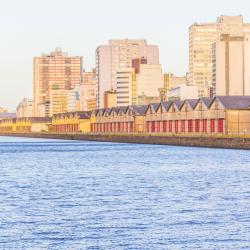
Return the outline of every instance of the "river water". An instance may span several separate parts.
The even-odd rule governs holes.
[[[55,140],[0,137],[0,249],[234,249],[250,249],[250,151],[181,147],[90,142],[79,142]]]

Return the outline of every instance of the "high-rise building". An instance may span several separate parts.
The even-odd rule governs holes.
[[[44,54],[39,57],[35,57],[33,61],[34,88],[34,115],[37,116],[39,115],[38,109],[41,104],[49,105],[50,101],[50,96],[51,90],[71,90],[81,83],[82,63],[82,57],[78,56],[68,56],[68,54],[63,52],[59,47],[55,51],[48,54]],[[48,111],[48,110],[45,112],[48,116]]]
[[[140,104],[145,104],[151,100],[157,102],[155,101],[160,101],[161,90],[164,88],[164,78],[162,73],[161,64],[148,64],[147,59],[143,58],[141,59],[132,59],[132,68],[128,68],[123,71],[118,71],[116,76],[117,96],[117,106],[123,106]]]
[[[214,95],[237,96],[250,96],[250,33],[241,34],[237,33],[227,34],[222,34],[214,45],[213,48],[213,79]]]
[[[122,70],[117,72],[116,80],[117,92],[117,106],[126,106],[136,104],[136,77],[134,68],[128,68],[124,70]]]
[[[109,91],[113,89],[116,90],[116,72],[123,71],[128,68],[132,68],[132,60],[138,58],[146,58],[149,64],[159,64],[159,50],[157,46],[153,45],[148,45],[145,40],[133,40],[126,39],[122,40],[110,40],[109,45],[99,46],[96,51],[96,62],[97,84],[97,106],[101,109],[104,105],[104,92]]]
[[[250,24],[243,23],[243,16],[220,16],[215,23],[206,23],[198,24],[196,23],[190,26],[189,31],[189,80],[191,84],[198,86],[198,90],[199,96],[209,96],[209,90],[212,85],[212,46],[216,41],[221,34],[240,33],[245,33],[250,31]]]
[[[16,112],[17,113],[17,117],[33,117],[34,115],[34,104],[33,100],[32,100],[25,98],[24,98],[19,104],[17,107]]]
[[[90,111],[96,108],[96,87],[97,89],[96,73],[94,69],[92,72],[83,72],[82,75],[82,81],[80,87],[80,110],[83,111]]]

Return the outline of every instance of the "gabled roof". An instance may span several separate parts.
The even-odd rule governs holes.
[[[173,101],[173,105],[175,105],[176,106],[178,110],[180,110],[182,106],[185,101],[183,100],[175,100],[177,101]]]
[[[98,112],[98,109],[95,109],[91,111],[91,116],[94,115],[92,116],[96,116]]]
[[[162,101],[158,107],[157,112],[161,105],[165,111],[166,113],[168,111],[170,107],[173,102],[171,101],[163,101],[163,103]]]
[[[128,106],[127,109],[126,113],[129,109],[131,111],[133,115],[145,115],[148,107],[148,105],[132,105],[134,106]]]
[[[216,96],[212,102],[211,101],[210,108],[216,99],[217,100],[223,105],[225,109],[250,109],[250,96]]]
[[[180,108],[181,109],[184,105],[186,103],[192,108],[190,109],[194,109],[199,100],[197,99],[187,99],[185,100],[184,100]]]
[[[104,110],[103,115],[110,115],[110,114],[112,110],[112,108],[107,108],[105,109]]]
[[[50,117],[33,117],[28,119],[31,120],[29,121],[36,123],[42,122],[47,123],[51,122],[52,120],[52,118]]]
[[[113,107],[111,110],[110,114],[114,112],[115,114],[119,114],[118,113],[120,109],[120,107]]]
[[[160,105],[160,103],[151,103],[153,104],[149,104],[147,107],[146,112],[146,114],[149,109],[150,109],[152,113],[156,113],[158,109],[158,108]]]
[[[99,109],[97,115],[103,116],[103,115],[105,111],[105,109]]]
[[[121,111],[124,115],[127,109],[127,106],[121,106],[118,112],[120,113]]]
[[[21,117],[16,119],[17,123],[19,121],[25,121],[35,123],[48,123],[52,121],[52,118],[50,117]]]
[[[92,112],[90,111],[80,111],[76,112],[76,115],[81,119],[86,119],[90,118]]]
[[[207,108],[208,107],[211,105],[211,104],[213,100],[213,98],[209,98],[201,97],[199,100],[205,104]]]

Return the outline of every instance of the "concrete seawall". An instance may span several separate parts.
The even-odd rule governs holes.
[[[204,137],[168,136],[144,135],[126,135],[92,134],[66,134],[44,133],[0,133],[0,136],[24,137],[35,138],[54,139],[75,140],[90,141],[111,142],[126,143],[147,144],[170,145],[181,146],[204,147],[217,148],[240,149],[250,149],[250,138],[230,137]]]

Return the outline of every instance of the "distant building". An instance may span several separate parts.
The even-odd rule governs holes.
[[[44,54],[40,57],[35,57],[33,61],[34,87],[34,115],[37,116],[39,115],[39,105],[45,103],[50,104],[50,94],[52,89],[57,90],[71,90],[81,83],[82,61],[82,57],[78,56],[68,56],[68,54],[63,52],[59,47],[55,51],[48,54]],[[46,116],[48,113],[46,110]]]
[[[250,25],[243,22],[243,16],[220,16],[217,20],[217,22],[211,23],[194,24],[190,26],[189,31],[189,71],[190,83],[198,86],[198,92],[199,96],[209,96],[209,89],[212,85],[212,46],[217,40],[221,34],[226,34],[237,33],[242,34],[250,32]]]
[[[191,86],[185,85],[181,85],[175,88],[170,90],[167,94],[167,99],[170,101],[178,100],[193,99],[197,99],[198,97],[198,87],[194,85],[189,85]]]
[[[156,97],[160,102],[160,91],[164,86],[164,77],[162,73],[162,69],[160,64],[141,64],[140,67],[138,74],[136,74],[136,89],[137,97],[140,96],[146,96],[146,97],[155,99]]]
[[[0,113],[7,113],[8,111],[8,110],[2,107],[0,107]]]
[[[212,81],[214,89],[214,95],[233,96],[250,96],[250,33],[240,35],[238,31],[236,34],[222,34],[214,45],[213,48],[213,76]]]
[[[164,88],[166,93],[170,90],[175,88],[181,85],[187,85],[188,83],[188,77],[186,76],[176,76],[172,73],[165,73],[164,76]]]
[[[1,113],[0,114],[0,120],[8,119],[12,119],[16,118],[16,113],[3,112]]]
[[[105,91],[104,94],[104,108],[111,108],[116,106],[117,104],[116,100],[117,96],[117,95],[116,91],[112,90],[110,91]]]
[[[16,110],[17,116],[18,118],[23,117],[33,117],[34,115],[34,104],[33,100],[32,100],[25,98],[18,104],[20,105],[18,105]]]
[[[116,76],[117,96],[117,106],[124,106],[131,105],[136,103],[136,79],[135,70],[132,68],[126,68],[128,69],[118,71]]]
[[[82,75],[82,81],[80,87],[80,110],[83,111],[92,111],[90,110],[96,109],[96,95],[97,91],[96,90],[97,88],[96,73],[94,69],[92,72],[83,72]]]
[[[103,108],[104,104],[104,92],[112,89],[116,89],[116,73],[122,71],[126,70],[128,68],[132,68],[132,60],[138,58],[147,58],[148,64],[159,64],[159,50],[157,46],[153,45],[148,45],[145,40],[135,40],[125,39],[123,40],[110,40],[108,45],[99,46],[96,51],[96,62],[97,84],[97,107]]]
[[[77,109],[78,102],[79,98],[79,94],[78,89],[74,89],[72,90],[51,90],[50,97],[50,117],[54,115],[55,114],[69,112],[75,112]]]
[[[118,71],[116,76],[117,96],[117,106],[123,106],[141,104],[146,104],[150,102],[150,100],[159,101],[161,100],[160,95],[161,97],[161,90],[164,86],[164,81],[161,66],[160,64],[148,64],[147,59],[143,58],[139,59],[132,59],[132,68],[128,68],[122,71]]]

